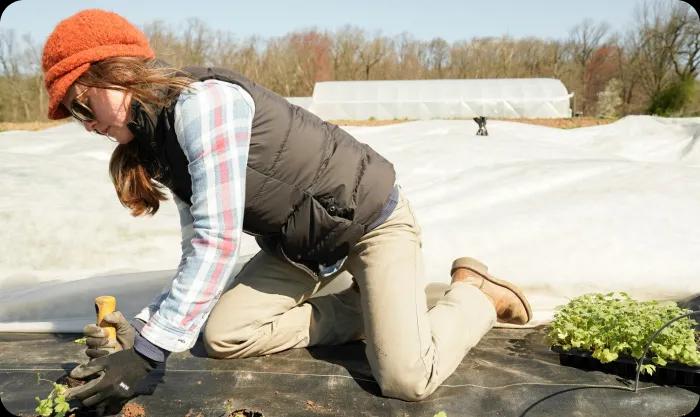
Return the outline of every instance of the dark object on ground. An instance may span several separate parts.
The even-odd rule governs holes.
[[[597,359],[592,357],[592,352],[573,349],[564,352],[560,347],[556,346],[551,349],[560,355],[560,364],[567,366],[572,366],[580,369],[598,371],[616,375],[633,381],[635,379],[637,367],[637,361],[630,357],[622,357],[614,361],[607,363],[602,363]],[[652,382],[661,385],[673,385],[700,388],[700,367],[691,367],[676,363],[670,363],[665,366],[656,365],[656,370],[652,376],[644,374],[640,376],[640,381]]]
[[[264,417],[262,413],[257,411],[250,410],[244,409],[239,409],[241,410],[236,410],[226,416],[227,417]]]
[[[477,136],[488,136],[488,133],[486,127],[486,117],[482,116],[478,117],[473,118],[473,120],[477,123],[479,127],[476,133]]]
[[[143,386],[145,394],[133,400],[144,407],[146,416],[185,416],[220,417],[226,414],[225,403],[229,399],[234,409],[259,410],[265,417],[366,416],[432,416],[442,410],[449,416],[543,416],[554,417],[578,415],[628,417],[637,416],[692,416],[700,397],[697,387],[662,386],[642,381],[638,392],[632,392],[633,381],[597,371],[586,371],[560,364],[559,354],[550,350],[545,338],[545,328],[524,330],[493,329],[469,353],[456,370],[434,394],[425,401],[413,403],[382,397],[368,367],[362,343],[308,349],[297,349],[265,357],[236,360],[217,360],[206,358],[200,341],[191,352],[171,354],[165,374],[156,370],[151,375],[164,380],[159,385]],[[4,404],[13,414],[34,415],[35,396],[45,394],[45,384],[36,385],[37,371],[44,379],[56,380],[85,358],[82,349],[74,344],[75,335],[23,334],[0,334],[0,390]]]

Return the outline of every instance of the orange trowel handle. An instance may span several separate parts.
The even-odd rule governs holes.
[[[98,325],[104,329],[110,341],[111,340],[116,340],[116,331],[115,327],[111,324],[103,321],[104,316],[115,311],[116,309],[116,298],[112,296],[100,296],[95,298],[96,322]]]

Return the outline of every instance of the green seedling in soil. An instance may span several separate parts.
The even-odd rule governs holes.
[[[225,416],[229,416],[233,413],[234,409],[233,402],[232,400],[226,400],[224,403],[224,407],[226,412]]]
[[[588,294],[575,298],[563,307],[559,307],[552,322],[547,336],[552,346],[559,346],[565,351],[576,349],[592,352],[592,356],[602,363],[612,362],[622,355],[640,360],[646,344],[654,333],[665,324],[675,318],[690,312],[681,308],[674,302],[645,301],[639,302],[622,293]],[[700,353],[698,349],[694,327],[697,323],[688,317],[675,322],[663,330],[651,344],[649,355],[653,363],[642,365],[641,371],[650,375],[656,370],[655,365],[664,366],[671,362],[692,366],[700,366]]]
[[[432,417],[447,417],[447,415],[445,411],[441,411],[439,412]]]
[[[40,378],[39,374],[37,374],[37,382],[45,381],[53,385],[53,389],[52,390],[45,399],[41,399],[37,396],[35,398],[39,405],[34,409],[41,417],[65,417],[70,410],[70,407],[65,398],[65,392],[68,387],[66,385],[60,384],[44,379]]]
[[[86,345],[86,337],[82,337],[82,338],[75,339],[73,342],[77,344],[84,345]]]

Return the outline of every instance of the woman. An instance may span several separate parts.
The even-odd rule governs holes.
[[[427,309],[422,280],[421,232],[409,204],[396,184],[393,166],[379,154],[334,125],[327,123],[231,70],[205,68],[171,69],[156,61],[144,35],[119,15],[101,10],[85,10],[59,23],[45,44],[43,62],[51,120],[74,116],[86,129],[113,138],[118,144],[109,164],[119,201],[135,215],[154,214],[165,197],[161,183],[169,188],[178,207],[182,226],[182,260],[171,284],[129,324],[119,312],[106,318],[118,327],[118,343],[110,345],[99,327],[87,325],[88,355],[95,359],[72,370],[73,377],[86,378],[104,370],[103,376],[67,393],[88,407],[134,395],[133,387],[170,354],[191,348],[203,328],[206,351],[214,358],[237,358],[269,354],[291,348],[336,344],[364,338],[369,363],[383,395],[411,401],[426,398],[453,372],[468,350],[498,321],[525,324],[532,312],[521,290],[488,274],[486,267],[471,258],[459,258],[452,265],[452,285],[433,309]],[[232,288],[224,292],[231,279],[242,231],[255,235],[262,249],[235,278]],[[352,275],[354,286],[340,293],[309,299],[323,286],[344,271]]]

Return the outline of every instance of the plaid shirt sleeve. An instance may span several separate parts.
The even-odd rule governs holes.
[[[178,271],[183,267],[188,257],[192,255],[193,248],[191,242],[194,235],[193,230],[193,219],[190,210],[190,205],[180,200],[175,194],[171,194],[178,210],[180,220],[181,232],[181,248],[182,254],[180,264],[178,267]],[[158,310],[161,303],[168,295],[170,291],[171,283],[168,283],[163,289],[140,313],[134,317],[144,322],[148,322],[153,314]]]
[[[211,310],[232,278],[241,238],[245,193],[245,177],[252,121],[255,110],[253,101],[249,94],[239,86],[215,80],[192,83],[192,91],[181,93],[175,108],[175,129],[178,140],[189,162],[188,168],[192,181],[192,193],[191,204],[177,200],[182,230],[182,259],[172,283],[147,307],[136,317],[147,322],[140,334],[154,345],[171,352],[180,352],[192,347]]]

